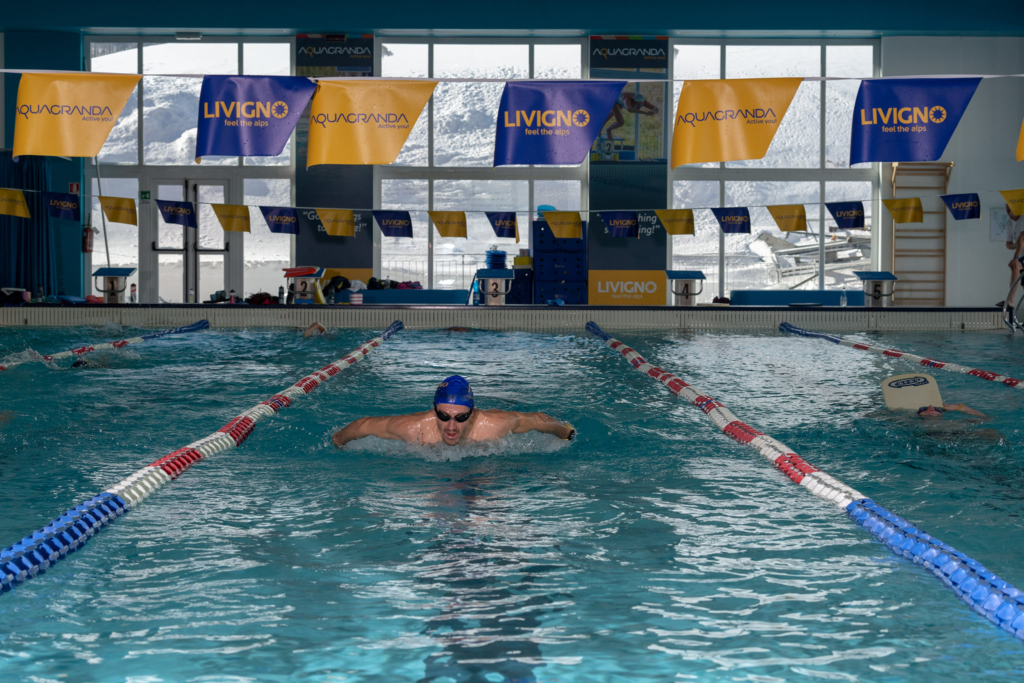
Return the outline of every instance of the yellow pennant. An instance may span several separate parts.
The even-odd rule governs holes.
[[[1016,154],[1016,160],[1019,162],[1024,160],[1024,121],[1022,121],[1022,124],[1017,145]]]
[[[132,225],[138,225],[136,205],[134,199],[99,196],[98,198],[101,207],[108,221]]]
[[[668,234],[673,235],[695,235],[695,229],[693,209],[680,209],[678,210],[655,210],[655,214]]]
[[[1007,205],[1016,216],[1020,216],[1024,215],[1024,189],[1014,190],[1000,191],[1000,193],[1006,202]]]
[[[544,220],[548,225],[555,238],[562,239],[582,239],[582,223],[580,213],[576,211],[544,211],[542,214]]]
[[[83,74],[34,74],[24,73],[19,82],[16,108],[13,156],[30,155],[84,157],[97,156],[141,77],[137,75]]]
[[[450,238],[467,238],[467,221],[465,212],[457,211],[429,211],[428,213],[440,236]]]
[[[210,204],[217,217],[224,231],[243,232],[250,232],[250,217],[249,208],[244,205]]]
[[[786,232],[803,232],[807,230],[807,223],[805,206],[801,204],[795,205],[784,205],[770,206],[766,207],[781,231]]]
[[[315,209],[318,217],[326,232],[329,236],[342,237],[355,237],[355,227],[354,212],[351,210],[337,209]]]
[[[904,198],[902,199],[882,199],[882,201],[890,213],[895,223],[923,223],[923,208],[920,198]]]
[[[0,189],[0,214],[25,218],[31,218],[30,213],[24,195],[23,191],[15,189]]]
[[[390,164],[395,161],[433,91],[438,81],[361,81],[320,81],[314,95],[310,110],[307,167],[323,164]]]
[[[684,164],[759,159],[766,155],[773,138],[801,82],[802,78],[774,78],[764,79],[697,80],[684,82],[679,99],[674,127],[671,161],[672,169]]]

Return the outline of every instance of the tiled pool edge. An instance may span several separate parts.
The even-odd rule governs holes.
[[[127,327],[167,327],[191,324],[200,318],[208,319],[212,328],[278,327],[297,328],[319,322],[330,328],[381,329],[397,318],[404,320],[406,329],[434,329],[455,326],[502,331],[578,333],[590,320],[607,329],[668,330],[691,331],[714,330],[776,331],[782,322],[817,329],[852,332],[883,331],[1002,330],[1001,310],[993,308],[899,308],[877,309],[853,308],[724,307],[671,308],[665,307],[548,307],[526,306],[488,307],[447,306],[243,306],[209,305],[104,305],[86,306],[27,305],[0,308],[0,326],[102,326],[110,321]]]

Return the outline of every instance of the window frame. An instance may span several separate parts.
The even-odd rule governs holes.
[[[873,162],[870,168],[853,169],[829,168],[825,166],[826,155],[827,107],[827,81],[822,79],[819,83],[820,92],[819,139],[819,166],[815,168],[728,168],[723,161],[713,168],[680,167],[668,170],[667,206],[674,209],[674,181],[717,181],[719,186],[719,207],[725,206],[725,185],[727,181],[819,182],[819,230],[818,289],[824,290],[825,264],[826,182],[858,181],[871,183],[871,220],[872,268],[877,270],[880,262],[880,207],[881,163]],[[773,39],[769,38],[711,39],[672,37],[670,42],[669,78],[674,80],[675,48],[681,45],[716,45],[720,47],[719,78],[725,78],[727,73],[727,47],[736,45],[773,47],[780,46],[818,46],[820,50],[819,76],[826,76],[827,46],[871,46],[873,50],[872,78],[881,75],[881,41],[877,39]],[[718,296],[726,296],[727,275],[724,234],[719,230],[719,273],[726,275],[718,278]],[[668,253],[668,268],[673,266],[672,242],[670,238]],[[668,126],[668,149],[671,149],[672,126]]]
[[[434,165],[434,124],[433,117],[434,99],[432,95],[423,114],[427,119],[427,166],[374,166],[373,205],[375,209],[381,209],[382,185],[385,180],[426,180],[428,184],[428,211],[434,210],[434,181],[439,180],[494,180],[527,181],[529,202],[528,226],[520,231],[529,246],[532,221],[535,214],[534,181],[559,180],[575,180],[580,182],[580,211],[589,210],[589,155],[583,163],[577,166],[458,167]],[[580,45],[580,79],[589,79],[588,37],[499,37],[495,36],[465,37],[422,35],[393,35],[385,33],[375,35],[374,75],[382,75],[383,44],[427,44],[427,77],[432,79],[434,71],[434,46],[438,44],[451,45],[529,45],[529,78],[533,78],[535,72],[534,45]],[[428,219],[427,264],[427,288],[434,287],[434,251],[435,229]],[[380,228],[374,224],[374,274],[380,278],[383,260]]]
[[[140,192],[156,193],[156,185],[183,178],[198,181],[228,179],[229,185],[226,203],[243,204],[245,179],[289,179],[291,188],[290,204],[295,205],[296,147],[294,130],[289,139],[290,161],[288,165],[246,165],[242,156],[237,157],[236,163],[228,165],[145,165],[144,160],[144,97],[145,77],[136,89],[138,119],[137,130],[137,158],[134,164],[102,163],[101,178],[138,178]],[[171,43],[194,44],[237,44],[239,74],[244,73],[244,45],[256,43],[289,44],[290,75],[295,75],[296,59],[296,36],[292,34],[253,36],[243,35],[203,35],[200,40],[179,41],[174,35],[143,35],[92,34],[84,36],[83,71],[92,72],[92,45],[99,43],[135,43],[137,53],[136,74],[143,74],[144,46]],[[139,241],[139,302],[156,304],[158,293],[157,255],[147,247],[157,238],[158,223],[156,201],[148,200],[144,205],[140,195],[138,201]],[[239,292],[244,292],[244,233],[226,232],[225,236],[228,252],[225,258],[226,286]],[[97,175],[96,160],[85,159],[83,187],[89,188]],[[85,291],[92,292],[92,254],[85,254]],[[295,235],[290,235],[289,264],[295,264]]]

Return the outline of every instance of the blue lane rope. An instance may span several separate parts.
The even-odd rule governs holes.
[[[681,378],[652,365],[632,349],[612,337],[591,321],[585,328],[622,355],[636,370],[661,382],[674,393],[698,407],[725,433],[740,442],[755,448],[794,481],[821,498],[837,504],[860,526],[868,531],[895,553],[930,571],[976,612],[1020,640],[1024,640],[1024,593],[970,557],[927,533],[834,478],[809,465],[783,444],[741,422],[719,402],[688,384]],[[840,343],[847,342],[831,335],[805,331],[783,323],[783,330]],[[849,492],[855,499],[843,497]]]

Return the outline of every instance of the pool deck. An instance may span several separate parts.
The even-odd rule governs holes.
[[[581,332],[590,320],[607,329],[708,330],[776,330],[783,321],[808,329],[851,332],[882,331],[1004,330],[1000,308],[924,308],[906,307],[874,308],[734,306],[665,307],[541,306],[475,306],[441,305],[407,306],[330,306],[282,305],[260,306],[213,304],[162,304],[88,305],[28,304],[20,306],[0,308],[0,326],[101,326],[109,322],[132,327],[176,327],[207,319],[214,328],[274,327],[297,328],[319,322],[330,328],[384,329],[395,320],[402,320],[407,329],[434,329],[455,326],[490,330],[540,332]]]

